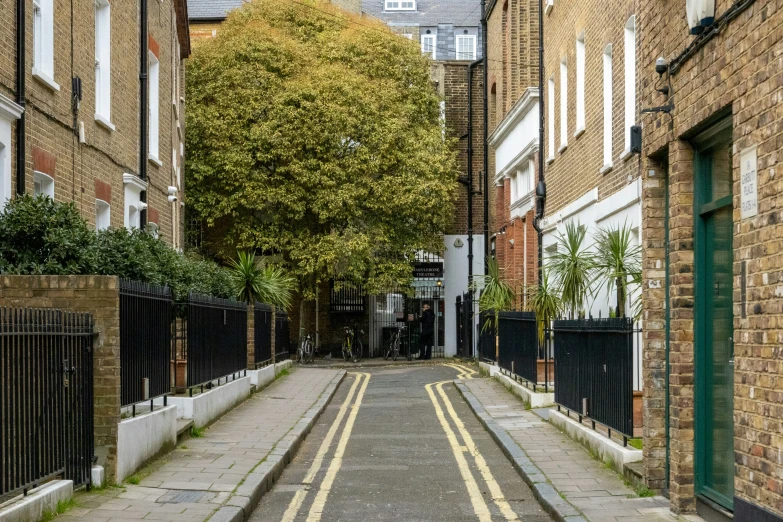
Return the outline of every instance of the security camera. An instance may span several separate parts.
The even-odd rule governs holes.
[[[173,195],[169,195],[168,198],[169,203],[173,203],[177,201],[177,196]]]
[[[177,187],[175,186],[168,186],[167,190],[169,195],[176,195],[178,191]]]
[[[668,68],[668,64],[666,60],[662,57],[659,57],[656,61],[655,67],[655,71],[661,76],[666,72]]]

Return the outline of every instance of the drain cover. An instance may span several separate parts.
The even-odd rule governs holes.
[[[196,503],[207,493],[204,491],[171,491],[158,500],[159,503],[170,503],[174,504],[181,503]]]

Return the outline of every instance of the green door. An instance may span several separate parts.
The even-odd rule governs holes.
[[[731,147],[729,131],[711,137],[696,154],[696,275],[696,329],[695,334],[696,352],[695,383],[696,397],[696,493],[733,511],[734,481],[733,382],[734,356],[733,352],[732,219],[733,206],[732,202]]]

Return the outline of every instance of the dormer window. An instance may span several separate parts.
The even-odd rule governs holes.
[[[416,0],[385,0],[385,10],[390,11],[400,11],[398,10],[415,11],[416,9]]]

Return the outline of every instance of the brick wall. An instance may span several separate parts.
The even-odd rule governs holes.
[[[55,181],[55,199],[74,203],[89,223],[95,224],[96,181],[111,186],[111,226],[124,226],[124,198],[123,173],[139,174],[139,7],[137,3],[119,2],[111,5],[111,123],[116,127],[113,132],[95,121],[95,50],[94,1],[73,1],[73,19],[89,22],[75,24],[71,33],[71,3],[65,0],[54,0],[54,80],[60,87],[59,92],[32,76],[33,38],[32,30],[27,30],[26,41],[27,76],[26,81],[26,169],[25,192],[33,193],[33,150],[39,150],[56,158]],[[160,236],[170,244],[181,235],[173,218],[173,205],[167,201],[169,185],[177,186],[177,173],[173,166],[175,150],[177,165],[182,165],[181,145],[183,134],[176,129],[182,113],[181,99],[172,92],[178,83],[184,84],[184,73],[179,52],[174,0],[149,3],[149,33],[160,46],[160,166],[148,161],[149,188],[146,195],[149,207],[159,212]],[[0,21],[10,28],[0,47],[0,90],[11,97],[15,90],[15,9],[10,3],[0,11]],[[82,78],[82,98],[77,111],[72,110],[71,77]],[[77,129],[80,123],[84,126],[85,144],[79,144]],[[31,3],[26,11],[28,28],[32,27],[33,10]],[[12,174],[12,190],[16,191],[15,170]]]
[[[120,417],[120,392],[119,283],[117,277],[101,276],[3,276],[0,280],[0,306],[51,308],[80,312],[90,312],[93,316],[97,339],[94,345],[93,365],[94,369],[94,422],[95,452],[99,464],[104,466],[107,479],[111,484],[115,481],[117,454],[117,434]]]
[[[671,115],[650,115],[643,118],[645,156],[668,156],[669,216],[669,262],[671,311],[670,357],[671,489],[673,507],[683,512],[694,509],[693,310],[693,150],[683,137],[726,107],[730,109],[733,136],[734,274],[734,400],[735,496],[783,517],[783,480],[780,457],[783,410],[781,398],[781,309],[780,235],[782,230],[778,199],[781,186],[776,170],[783,143],[780,138],[781,63],[779,53],[783,32],[783,13],[773,1],[757,1],[721,30],[719,34],[686,61],[671,79],[675,108]],[[653,68],[659,55],[671,61],[693,41],[686,24],[683,4],[673,0],[642,4],[639,20],[639,80],[642,107],[661,105],[667,100],[653,89],[661,85]],[[758,146],[758,216],[741,221],[739,152],[750,145]],[[646,376],[661,387],[663,377],[652,364],[661,365],[658,358],[645,370]],[[649,221],[644,224],[646,237],[654,238],[661,233],[661,221]],[[645,298],[645,312],[653,313],[660,301],[659,295]],[[720,17],[734,3],[728,0],[716,0],[716,16]],[[742,303],[741,266],[746,263],[747,297]],[[661,278],[646,276],[644,286]],[[647,413],[660,421],[663,411]],[[654,205],[655,199],[651,194],[644,205]]]

